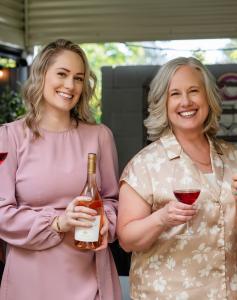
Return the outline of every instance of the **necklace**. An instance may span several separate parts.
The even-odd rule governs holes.
[[[211,165],[211,161],[210,156],[208,162],[201,161],[194,158],[189,154],[187,154],[187,151],[186,153],[191,159],[192,160],[195,162],[204,166],[210,166]]]
[[[205,166],[210,166],[211,164],[211,160],[208,161],[210,162],[202,162],[193,158],[190,158],[197,163],[198,163]]]
[[[182,150],[192,159],[190,160],[192,160],[197,163],[201,165],[206,167],[210,167],[211,165],[211,160],[209,150],[208,150],[210,148],[208,147],[209,148],[205,147],[205,149],[206,149],[204,153],[203,152],[202,150],[202,154],[205,154],[201,156],[203,156],[207,157],[208,155],[208,161],[201,161],[197,159],[195,159],[191,154],[190,156],[190,152],[191,152],[192,153],[193,151],[191,151],[190,150],[190,147],[185,147],[187,148]],[[189,148],[189,151],[186,150]],[[198,153],[197,152],[197,151],[194,151],[194,152]],[[207,151],[207,150],[209,151],[207,153]]]

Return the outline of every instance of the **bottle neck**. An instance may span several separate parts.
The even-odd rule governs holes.
[[[89,186],[97,185],[96,184],[96,174],[94,173],[88,173],[87,176],[87,181]]]

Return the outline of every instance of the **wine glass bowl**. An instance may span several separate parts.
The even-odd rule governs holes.
[[[198,189],[189,189],[185,190],[174,190],[173,192],[177,200],[185,204],[191,205],[194,204],[194,203],[198,197],[200,193],[200,190]]]
[[[194,164],[188,165],[181,161],[176,163],[174,167],[173,178],[172,183],[173,193],[175,197],[179,202],[192,206],[198,198],[200,194],[201,190],[200,175],[199,171]],[[186,230],[184,234],[177,235],[177,238],[192,238],[192,233],[189,226],[189,221],[186,224]]]
[[[0,167],[1,169],[3,164],[6,160],[8,155],[8,138],[7,127],[4,125],[0,126]],[[6,200],[5,199],[5,198],[0,195],[0,201]],[[0,242],[1,244],[1,239]]]
[[[4,162],[8,154],[7,152],[0,152],[0,165]]]

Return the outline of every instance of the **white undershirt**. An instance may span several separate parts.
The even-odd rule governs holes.
[[[209,185],[213,187],[214,189],[216,186],[216,178],[214,173],[204,173],[205,178],[208,180]]]

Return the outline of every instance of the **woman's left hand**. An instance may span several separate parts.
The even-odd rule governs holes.
[[[95,250],[95,251],[99,251],[104,249],[107,248],[108,244],[109,225],[109,222],[105,214],[105,212],[103,218],[103,223],[102,227],[100,231],[100,233],[102,236],[102,242],[101,246],[96,249]]]
[[[233,175],[232,179],[232,183],[231,187],[232,189],[232,193],[236,201],[237,201],[237,174]]]

